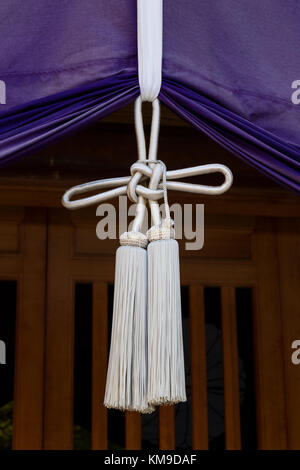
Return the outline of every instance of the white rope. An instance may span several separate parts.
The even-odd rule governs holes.
[[[152,116],[150,140],[149,151],[149,159],[144,158],[144,162],[148,161],[151,162],[150,168],[152,168],[152,172],[149,184],[149,190],[156,190],[160,181],[161,177],[161,169],[158,167],[154,167],[157,160],[157,154],[159,133],[160,123],[160,104],[158,99],[155,99],[152,103]],[[152,218],[154,222],[154,225],[158,226],[161,223],[160,216],[159,204],[154,198],[148,197]],[[138,148],[143,148],[145,144],[145,137],[142,116],[138,118],[141,125],[137,128],[137,132]],[[136,107],[135,111],[142,114],[142,107]],[[166,185],[165,183],[164,197],[166,198]],[[128,193],[129,198],[131,193]],[[164,171],[164,175],[167,173]]]
[[[168,170],[166,174],[167,181],[166,186],[168,190],[204,195],[214,196],[222,194],[229,190],[233,182],[233,176],[231,170],[223,164],[214,163],[181,169],[172,170]],[[107,179],[97,180],[74,186],[67,190],[62,197],[62,205],[69,210],[73,210],[99,204],[122,195],[128,194],[128,187],[132,180],[132,176],[126,176]],[[217,186],[206,185],[173,181],[182,178],[211,174],[214,173],[219,173],[224,176],[224,182]],[[137,184],[133,195],[133,199],[136,203],[139,195],[154,200],[160,200],[163,196],[163,184],[159,182],[158,189],[150,189],[141,184]],[[97,190],[102,191],[92,196],[82,197],[79,199],[73,199],[77,195],[82,195]],[[144,164],[144,175],[151,178],[152,170]],[[114,188],[110,190],[102,192],[104,188]],[[132,164],[132,170],[136,164]]]
[[[154,101],[157,97],[160,91],[161,86],[162,68],[162,52],[163,8],[163,0],[137,0],[137,24],[138,46],[138,68],[139,82],[142,101]]]
[[[196,166],[195,167],[173,170],[164,172],[167,183],[150,184],[148,188],[141,184],[144,177],[152,179],[155,168],[154,162],[150,163],[151,168],[141,162],[147,159],[145,138],[143,125],[142,108],[142,99],[140,96],[135,103],[135,125],[139,162],[131,165],[131,176],[99,180],[86,183],[75,186],[66,191],[62,198],[62,205],[71,210],[79,208],[87,207],[94,204],[99,204],[115,197],[127,194],[130,200],[137,203],[140,202],[137,207],[137,212],[140,212],[133,225],[134,231],[139,231],[145,208],[145,204],[142,198],[139,201],[139,196],[155,201],[161,199],[164,195],[162,189],[164,184],[168,190],[172,190],[197,194],[218,195],[225,193],[231,187],[233,180],[233,176],[229,168],[224,165],[216,163]],[[152,104],[153,109],[149,153],[149,160],[156,160],[160,119],[160,111],[159,100],[155,99]],[[224,182],[218,186],[212,186],[197,184],[193,184],[177,181],[169,181],[192,176],[209,174],[218,172],[224,176]],[[71,200],[74,196],[98,190],[102,190],[105,188],[112,188],[107,191],[87,197]]]
[[[146,149],[146,144],[143,124],[142,109],[142,99],[140,96],[135,103],[135,126],[137,142],[138,156],[138,162],[147,162]],[[156,159],[156,155],[158,143],[158,139],[160,120],[160,112],[159,101],[155,99],[152,105],[153,107],[152,120],[150,142],[149,154],[151,154],[153,161]],[[132,226],[132,232],[139,232],[141,229],[145,215],[146,205],[144,197],[140,195],[137,200],[136,213]],[[130,200],[133,200],[133,191],[137,186],[143,175],[141,171],[136,171],[127,187],[127,193]],[[129,243],[129,238],[125,235],[126,239]]]

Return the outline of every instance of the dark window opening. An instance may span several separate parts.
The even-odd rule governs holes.
[[[125,449],[125,413],[117,410],[109,409],[108,412],[108,445],[110,450],[119,449]],[[109,284],[108,289],[108,352],[110,349],[110,345],[112,324],[113,310],[113,306],[114,286]]]
[[[0,328],[1,354],[4,363],[0,363],[0,450],[11,449],[12,443],[13,400],[14,369],[15,351],[15,335],[16,313],[17,285],[17,281],[0,281],[1,314],[0,319]]]
[[[92,360],[92,284],[76,283],[75,288],[75,309],[74,364],[74,449],[83,450],[87,450],[91,448],[91,384],[92,376],[91,372]]]
[[[257,449],[256,420],[255,384],[254,363],[253,335],[252,294],[252,288],[236,288],[237,329],[238,333],[238,347],[240,363],[240,381],[243,380],[243,387],[240,387],[240,401],[241,427],[242,449]]]
[[[77,283],[75,291],[75,363],[74,386],[74,449],[91,449],[91,392],[92,334],[92,284]],[[222,347],[221,291],[219,287],[208,287],[204,289],[205,301],[208,411],[209,447],[213,451],[224,450],[225,444],[224,393]],[[243,449],[256,449],[255,395],[254,380],[251,288],[237,288],[236,294],[240,392],[241,432]],[[189,287],[183,286],[181,291],[184,346],[186,375],[187,402],[175,406],[175,440],[177,449],[192,449],[192,415],[190,389],[190,352],[189,329]],[[125,449],[125,413],[115,410],[108,410],[108,443],[109,449]],[[159,418],[157,409],[152,415],[142,415],[142,449],[157,449],[159,445]],[[112,321],[114,285],[108,285],[108,345],[110,342]]]
[[[222,334],[221,329],[222,325],[221,308],[221,292],[219,287],[206,287],[204,291],[206,332],[206,348],[207,370],[207,387],[208,417],[209,449],[216,451],[225,449],[225,432],[224,409],[224,393],[223,370],[222,347]]]

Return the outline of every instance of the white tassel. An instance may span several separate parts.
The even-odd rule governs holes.
[[[148,246],[148,349],[149,353],[148,372],[148,401],[150,405],[173,404],[186,400],[184,359],[182,329],[181,304],[179,256],[178,242],[170,237],[170,230],[161,226],[152,228],[148,231],[149,239],[155,239]],[[166,232],[169,239],[163,239]]]
[[[122,246],[118,248],[116,256],[115,283],[112,332],[110,352],[104,403],[106,407],[124,410],[131,410],[146,413],[152,412],[153,408],[148,406],[147,397],[147,365],[148,361],[147,340],[147,253],[145,249],[136,245],[136,241],[127,239],[127,242],[134,246]]]

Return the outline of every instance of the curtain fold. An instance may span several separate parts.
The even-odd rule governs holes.
[[[282,185],[300,193],[300,72],[297,45],[300,41],[298,0],[253,0],[249,2],[237,0],[186,0],[164,0],[163,55],[163,77],[160,98],[163,103],[184,119],[252,166]],[[0,166],[10,162],[102,118],[134,100],[138,95],[136,0],[72,0],[72,2],[60,0],[1,0],[0,5],[0,80],[6,85],[6,104],[0,99]],[[299,81],[299,103],[292,100],[293,83]]]
[[[26,105],[22,105],[14,108],[0,117],[0,165],[5,165],[25,155],[76,131],[100,119],[133,101],[140,94],[137,76],[123,75],[106,79],[52,96],[40,99]]]
[[[214,102],[214,101],[174,81],[164,78],[159,98],[167,106],[182,118],[253,167],[284,186],[300,193],[300,148],[292,145],[280,138]]]

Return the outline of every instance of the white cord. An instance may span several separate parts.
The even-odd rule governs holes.
[[[143,198],[149,199],[154,208],[154,202],[160,199],[164,196],[164,192],[161,190],[165,184],[166,189],[197,194],[218,195],[225,193],[231,187],[233,180],[233,176],[229,168],[224,165],[215,163],[211,164],[200,165],[195,167],[173,170],[164,172],[166,182],[162,184],[159,177],[158,180],[159,168],[153,163],[156,161],[158,140],[160,121],[160,109],[159,100],[157,99],[152,102],[153,111],[152,116],[151,131],[149,153],[150,167],[142,163],[147,158],[145,137],[144,133],[142,111],[142,98],[138,97],[135,103],[135,124],[138,152],[138,162],[132,165],[131,170],[131,176],[93,181],[73,187],[66,191],[62,198],[62,202],[63,206],[71,210],[81,208],[100,203],[127,193],[130,200],[136,203],[140,202],[137,208],[139,214],[133,225],[134,231],[139,231],[141,226],[142,217],[145,212],[145,202]],[[218,186],[212,186],[197,184],[192,184],[173,180],[187,177],[207,174],[220,172],[224,177],[224,182]],[[74,196],[97,190],[102,190],[105,188],[112,188],[105,192],[75,200],[71,200]],[[137,184],[146,178],[150,178],[150,184],[148,188],[141,184]],[[155,209],[155,218],[158,219],[160,213]]]

